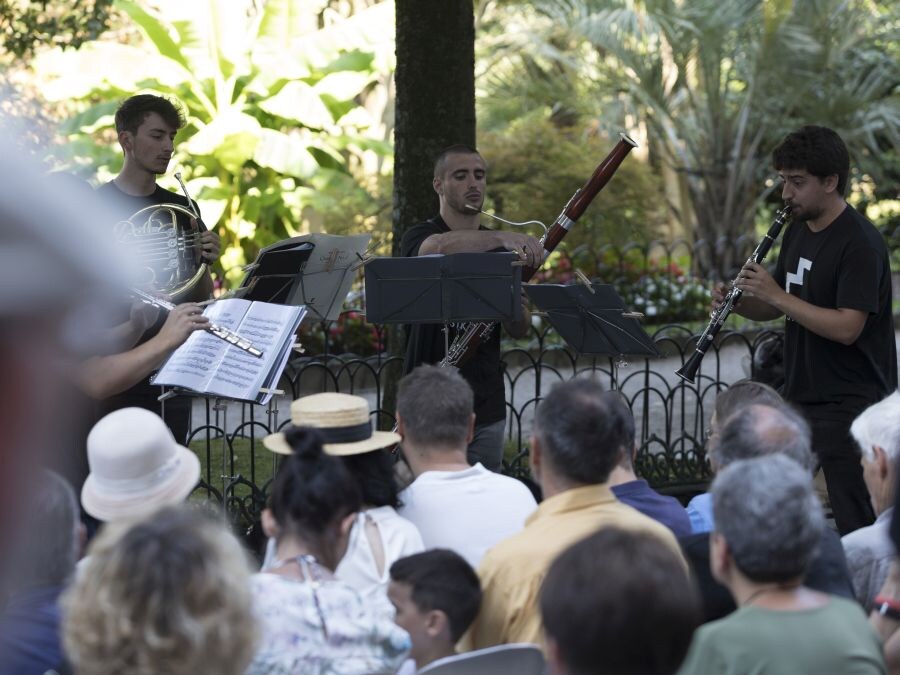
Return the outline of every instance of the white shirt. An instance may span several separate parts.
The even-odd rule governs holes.
[[[390,506],[372,508],[359,512],[352,528],[347,550],[335,571],[335,576],[357,590],[365,601],[374,597],[385,599],[390,567],[397,559],[424,551],[424,543],[415,525],[403,518]],[[384,565],[379,575],[371,543],[366,534],[366,520],[374,523],[380,536],[381,549],[384,553]],[[276,548],[274,539],[270,538],[267,543],[265,558],[261,570],[267,570],[275,561]]]
[[[399,559],[423,551],[424,547],[422,537],[414,524],[402,517],[390,505],[368,509],[357,514],[357,518],[351,531],[347,552],[339,564],[335,572],[336,577],[358,590],[365,600],[375,596],[386,597],[387,587],[390,578],[389,571],[392,564]],[[366,533],[366,521],[374,523],[381,541],[381,548],[384,553],[384,564],[379,575],[371,543]]]
[[[489,471],[479,463],[467,469],[456,471],[427,471],[418,476],[400,495],[402,505],[398,513],[418,527],[426,548],[447,548],[459,553],[476,569],[486,551],[500,541],[522,530],[526,519],[536,508],[536,502],[530,491],[518,480]]]

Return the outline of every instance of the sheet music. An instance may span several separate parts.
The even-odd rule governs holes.
[[[278,378],[287,362],[293,342],[293,335],[306,312],[306,307],[288,306],[234,299],[217,301],[205,309],[204,314],[214,323],[248,338],[264,355],[258,358],[204,331],[197,331],[179,348],[171,356],[153,380],[155,384],[188,388],[203,393],[243,400],[255,400],[264,404],[271,398],[271,394],[260,394],[259,390],[267,381]]]
[[[337,320],[355,275],[356,266],[360,263],[372,235],[367,233],[349,236],[341,236],[317,233],[303,236],[295,239],[313,243],[315,247],[304,267],[302,277],[292,296],[292,303],[306,305],[309,311],[309,316],[318,320]]]

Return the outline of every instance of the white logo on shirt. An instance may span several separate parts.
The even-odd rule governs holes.
[[[795,284],[802,287],[804,282],[805,273],[811,269],[813,262],[805,258],[801,257],[798,262],[797,272],[786,274],[785,292],[790,293],[791,284]]]

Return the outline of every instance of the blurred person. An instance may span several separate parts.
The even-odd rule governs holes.
[[[483,591],[482,609],[463,641],[467,647],[476,649],[499,644],[518,642],[543,643],[543,633],[538,605],[540,586],[553,559],[573,543],[602,528],[611,526],[647,534],[658,539],[678,559],[682,559],[677,540],[668,528],[616,499],[608,484],[609,474],[620,460],[623,448],[628,444],[628,420],[623,411],[619,393],[605,391],[596,383],[581,378],[556,384],[536,408],[531,443],[531,462],[534,475],[543,492],[544,500],[528,519],[523,530],[500,542],[485,555],[478,569]]]
[[[0,242],[0,430],[0,538],[0,580],[4,576],[3,564],[9,561],[8,551],[18,547],[17,528],[25,520],[20,516],[36,466],[55,466],[62,461],[68,438],[82,426],[89,411],[75,402],[65,389],[69,371],[93,349],[98,337],[93,327],[110,319],[113,303],[130,283],[130,266],[105,231],[97,225],[114,217],[104,210],[104,205],[91,194],[86,197],[68,185],[56,185],[51,192],[39,166],[0,139]],[[8,138],[23,132],[0,117],[1,136]],[[27,529],[21,536],[31,536]]]
[[[162,419],[157,415],[142,408],[132,407],[115,411],[107,415],[92,428],[87,438],[87,456],[91,470],[81,490],[81,505],[89,515],[104,523],[141,518],[163,506],[176,505],[185,501],[196,486],[200,477],[200,463],[196,454],[188,448],[177,443]]]
[[[744,408],[740,408],[725,420],[712,438],[711,453],[720,470],[739,460],[778,454],[786,456],[810,473],[815,460],[810,447],[810,435],[808,425],[800,415],[787,406],[776,408],[760,404],[754,404]],[[819,545],[808,567],[805,582],[810,588],[850,599],[854,598],[854,591],[840,538],[832,528],[824,528],[821,532]],[[705,532],[680,539],[682,549],[689,562],[702,596],[705,621],[721,618],[736,608],[730,592],[710,573],[710,534]]]
[[[729,588],[739,609],[727,617],[701,627],[694,636],[691,648],[680,673],[691,675],[734,673],[777,675],[803,673],[886,673],[879,640],[856,602],[816,591],[804,585],[804,576],[817,547],[825,524],[821,506],[813,490],[810,473],[788,457],[779,454],[735,461],[723,469],[712,484],[715,527],[710,540],[712,574]]]
[[[430,664],[445,663],[456,654],[456,645],[477,614],[481,599],[480,583],[476,572],[461,556],[447,549],[434,549],[400,559],[391,566],[388,596],[396,611],[395,622],[410,634],[412,645],[409,659],[397,675],[410,675]]]
[[[872,523],[875,519],[859,460],[859,451],[849,433],[850,423],[864,409],[898,388],[896,339],[892,310],[892,285],[888,250],[881,232],[845,201],[850,171],[849,152],[839,135],[827,127],[807,125],[787,135],[773,152],[773,164],[783,182],[782,199],[792,210],[793,224],[786,229],[773,276],[761,264],[747,262],[733,284],[744,293],[734,311],[752,320],[770,320],[785,316],[784,366],[785,370],[784,397],[804,414],[813,429],[813,448],[821,464],[836,525],[842,535]],[[713,292],[713,307],[721,304],[724,290],[720,287]]]
[[[685,536],[691,534],[691,523],[685,508],[673,497],[665,496],[652,489],[646,481],[635,474],[634,461],[637,454],[637,446],[635,442],[635,429],[633,415],[624,400],[620,400],[621,414],[626,421],[626,442],[622,449],[620,462],[611,471],[608,483],[617,499],[668,527],[676,537]]]
[[[173,675],[205,673],[243,675],[252,656],[257,630],[252,612],[249,564],[245,553],[223,522],[183,505],[166,507],[140,520],[115,523],[107,527],[90,546],[90,560],[63,597],[65,650],[77,675]]]
[[[97,193],[119,212],[119,217],[109,223],[110,229],[117,222],[126,219],[144,207],[163,204],[174,204],[200,213],[195,201],[189,202],[186,196],[161,188],[156,182],[158,176],[167,172],[174,152],[176,134],[185,124],[182,109],[166,98],[150,94],[139,94],[126,99],[115,113],[115,128],[124,159],[121,171],[113,180],[97,188]],[[102,368],[94,368],[93,373],[107,373],[102,386],[97,385],[93,395],[105,395],[101,408],[102,415],[124,407],[142,407],[163,416],[179,443],[186,442],[189,430],[191,398],[187,396],[172,397],[161,403],[158,399],[162,389],[150,384],[146,376],[158,367],[162,359],[183,342],[192,331],[208,325],[197,305],[190,303],[187,307],[175,309],[174,316],[160,316],[139,333],[127,360],[120,357],[118,375]],[[219,236],[205,227],[198,218],[200,229],[201,260],[212,264],[218,258],[221,246]],[[208,273],[197,286],[189,300],[204,300],[212,293],[212,283]],[[146,346],[159,333],[165,330],[164,338]],[[184,214],[178,214],[179,219],[188,219]]]
[[[687,653],[693,632],[701,620],[697,590],[686,579],[682,562],[669,548],[650,535],[608,527],[576,543],[560,554],[550,566],[540,590],[540,608],[546,636],[546,652],[550,675],[670,675],[677,671]]]
[[[778,408],[784,405],[784,400],[776,390],[765,384],[753,380],[745,379],[736,382],[716,396],[714,407],[706,434],[707,449],[713,474],[720,468],[716,458],[710,450],[717,440],[720,426],[735,412],[752,404],[760,404]],[[709,532],[713,528],[711,495],[708,491],[692,497],[686,509],[689,517],[693,533]]]
[[[487,165],[475,148],[457,144],[444,149],[435,160],[432,185],[439,198],[439,214],[409,228],[403,235],[400,245],[400,254],[405,257],[443,254],[512,251],[520,256],[524,264],[537,269],[543,260],[543,246],[536,238],[522,233],[493,230],[480,225],[480,212],[486,195]],[[459,371],[474,391],[475,425],[467,446],[467,458],[471,465],[478,463],[492,471],[501,471],[503,455],[503,436],[506,415],[505,390],[500,358],[500,325],[495,323],[488,334],[474,348],[474,354],[459,365]],[[438,363],[445,357],[445,341],[444,328],[438,325],[416,324],[408,327],[407,353],[404,367],[407,374],[421,364]],[[525,337],[530,329],[531,321],[524,293],[522,297],[523,313],[521,320],[503,324],[508,333],[515,338]],[[456,323],[449,326],[449,343],[465,331],[469,323]]]
[[[400,496],[402,503],[400,514],[416,525],[427,548],[448,548],[458,553],[476,568],[487,550],[505,538],[520,531],[536,507],[535,499],[523,482],[490,471],[479,463],[469,466],[466,448],[473,434],[476,418],[473,408],[473,391],[456,369],[422,365],[404,377],[399,384],[397,403],[397,421],[404,456],[415,478]]]
[[[28,489],[22,515],[23,525],[29,536],[23,537],[11,553],[10,578],[7,582],[9,596],[0,613],[0,675],[41,675],[51,669],[60,668],[64,663],[61,635],[61,617],[59,599],[74,570],[84,542],[84,529],[79,520],[78,502],[71,486],[60,476],[48,470],[41,470],[35,476]]]
[[[900,448],[900,393],[895,392],[888,397],[864,410],[851,424],[850,432],[860,448],[864,479],[877,517],[874,524],[864,527],[844,536],[842,540],[857,598],[868,611],[872,609],[875,596],[886,580],[890,564],[896,552],[889,534],[889,528],[894,511],[897,475],[896,464]]]
[[[262,642],[247,673],[251,675],[266,673],[332,673],[367,675],[395,673],[405,659],[411,645],[407,633],[394,624],[392,607],[386,598],[366,601],[355,588],[335,577],[334,572],[347,550],[351,531],[362,503],[356,481],[341,460],[325,453],[320,432],[314,428],[292,427],[285,431],[284,441],[294,450],[282,460],[271,488],[270,507],[263,511],[263,526],[266,534],[276,539],[276,559],[271,566],[253,577],[253,604],[262,632]]]
[[[424,549],[422,539],[415,525],[398,515],[397,509],[401,506],[394,471],[394,461],[387,448],[395,446],[401,437],[393,432],[372,431],[368,401],[360,396],[327,392],[302,397],[291,403],[291,417],[303,426],[315,428],[324,440],[324,453],[340,458],[356,482],[362,499],[362,506],[352,527],[347,551],[335,571],[335,576],[360,592],[363,598],[385,600],[389,579],[389,569],[395,561]],[[266,437],[263,442],[272,451],[283,455],[292,453],[294,449],[286,442],[284,431]],[[263,568],[267,568],[275,559],[275,537],[268,540]]]

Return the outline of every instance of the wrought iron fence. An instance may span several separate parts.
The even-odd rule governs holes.
[[[501,357],[506,389],[507,422],[504,473],[519,477],[529,476],[528,454],[534,409],[554,383],[577,377],[595,378],[608,389],[621,391],[634,413],[638,448],[636,471],[658,490],[684,498],[702,490],[711,476],[703,442],[716,393],[742,377],[767,378],[757,355],[780,335],[775,331],[723,332],[705,358],[695,385],[684,383],[674,374],[694,348],[695,331],[685,325],[664,325],[650,335],[661,356],[625,362],[620,359],[579,357],[560,343],[548,327],[533,330],[530,340],[506,343]],[[382,351],[369,356],[323,354],[298,356],[291,361],[279,386],[284,391],[265,406],[213,399],[196,399],[190,443],[200,456],[205,470],[196,494],[223,504],[231,519],[242,528],[252,547],[262,535],[257,525],[278,460],[262,446],[261,438],[289,423],[289,403],[296,397],[322,391],[353,393],[369,398],[374,422],[384,428],[393,424],[394,414],[385,404],[386,383],[402,374],[403,358]]]

